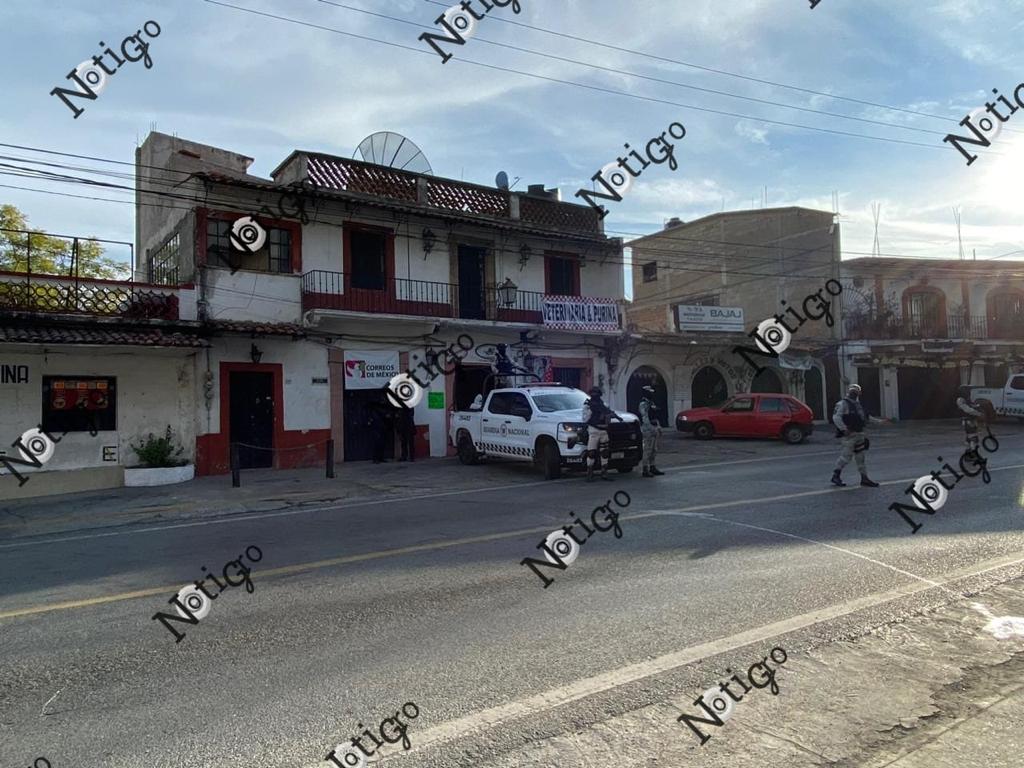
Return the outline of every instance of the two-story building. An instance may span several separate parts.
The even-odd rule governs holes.
[[[606,342],[621,335],[620,307],[624,291],[621,241],[607,238],[593,208],[559,201],[557,192],[535,187],[520,193],[313,152],[294,151],[264,179],[250,174],[251,157],[153,132],[138,150],[138,243],[146,279],[194,284],[198,320],[216,333],[209,348],[196,357],[196,462],[200,474],[227,471],[230,443],[242,444],[242,466],[296,466],[323,461],[325,440],[334,438],[339,460],[369,459],[368,411],[385,397],[382,387],[396,374],[453,345],[470,346],[459,363],[445,363],[447,374],[434,377],[415,411],[419,455],[448,455],[447,428],[452,407],[466,408],[494,382],[493,368],[499,347],[521,369],[532,371],[534,379],[552,380],[583,387],[608,381]],[[240,248],[240,221],[251,216],[266,235]],[[201,202],[182,205],[181,197]]]
[[[1024,364],[1024,261],[974,261],[924,258],[859,258],[842,262],[844,310],[844,341],[841,354],[843,375],[862,386],[864,401],[873,412],[899,419],[956,417],[956,388],[963,384],[1002,387],[1010,373],[1019,372]]]
[[[662,231],[629,242],[633,266],[633,301],[627,312],[627,327],[635,342],[622,374],[627,377],[630,407],[635,407],[642,385],[653,384],[669,424],[680,409],[718,404],[739,392],[778,392],[794,395],[809,405],[818,419],[823,419],[838,396],[840,383],[836,351],[839,343],[842,292],[839,284],[840,234],[833,213],[794,207],[718,213],[686,223],[672,218]],[[734,351],[736,347],[759,348],[749,333],[777,314],[792,332],[789,346],[776,358]],[[804,300],[818,292],[829,305],[826,315],[818,299]]]

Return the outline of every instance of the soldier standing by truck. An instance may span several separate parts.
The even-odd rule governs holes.
[[[586,423],[589,436],[587,446],[587,482],[593,482],[594,468],[598,451],[601,451],[602,458],[601,479],[611,481],[607,474],[607,460],[610,456],[609,447],[609,438],[607,430],[608,422],[612,419],[624,421],[602,401],[603,392],[600,387],[594,386],[589,391],[590,398],[585,402],[582,411],[582,419]]]
[[[652,477],[665,474],[655,466],[658,439],[661,434],[661,427],[657,412],[658,408],[652,399],[655,391],[651,385],[642,386],[643,395],[638,409],[640,419],[643,445],[642,472],[642,477]]]

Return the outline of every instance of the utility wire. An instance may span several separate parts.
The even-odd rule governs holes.
[[[804,251],[798,246],[745,242],[707,238],[690,238],[677,233],[671,233],[666,239],[705,244],[716,244],[729,245],[745,248],[763,249],[775,251]],[[0,146],[41,153],[91,160],[99,162],[133,166],[134,163],[22,145],[15,145],[0,142]],[[139,167],[162,172],[168,174],[177,174],[185,178],[176,184],[164,179],[144,178],[142,183],[155,184],[176,188],[182,183],[195,177],[196,172],[140,164]],[[663,234],[666,230],[659,230],[649,233],[642,233],[623,230],[605,229],[606,233],[612,233],[629,237],[642,238]],[[92,173],[133,180],[134,176],[121,175],[114,172],[97,169],[87,169]],[[882,253],[877,256],[888,258],[928,258],[900,253]],[[648,246],[632,246],[628,240],[624,245],[651,252],[677,253],[669,250],[653,248]],[[868,252],[843,249],[844,254],[875,256],[874,252]],[[943,249],[950,241],[930,244]],[[60,168],[77,169],[76,166],[63,166],[59,164],[48,164]],[[1002,258],[1018,251],[1012,251],[1006,254],[988,258]],[[46,164],[29,158],[26,162],[37,164]],[[255,176],[253,181],[265,181]],[[288,189],[281,186],[281,193]],[[775,258],[774,254],[765,258]],[[130,191],[136,191],[134,185]]]
[[[956,151],[954,147],[936,143],[930,144],[800,124],[714,109],[635,94],[629,92],[572,81],[477,61],[460,56],[454,61],[494,70],[613,95],[624,96],[631,99],[685,108],[697,111],[751,120],[757,122],[856,138],[920,147],[949,152]],[[321,30],[431,56],[437,55],[433,51],[392,42],[329,27],[322,25],[230,4],[219,0],[202,0],[208,3],[250,14]],[[1000,154],[992,152],[993,157]]]
[[[500,23],[509,24],[555,36],[629,54],[734,78],[842,101],[946,121],[960,122],[955,118],[928,113],[917,110],[843,96],[834,93],[806,88],[771,80],[767,80],[671,58],[664,57],[633,49],[623,47],[523,23],[497,15],[487,17]],[[437,0],[426,0],[426,2],[447,8],[450,4]]]
[[[644,80],[766,105],[898,129],[940,136],[948,135],[942,132],[885,121],[858,117],[733,93],[655,77],[625,70],[570,58],[474,36],[473,41],[563,62],[583,66],[602,71]],[[348,5],[330,0],[316,0],[320,3],[412,26],[420,29],[437,30],[436,27],[424,25],[417,22]]]

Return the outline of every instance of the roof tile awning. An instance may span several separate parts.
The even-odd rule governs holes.
[[[0,325],[0,343],[26,344],[101,345],[141,346],[150,347],[202,348],[208,346],[198,334],[179,331],[167,331],[157,328],[137,328],[131,329],[109,328],[77,328],[48,325],[22,326]]]

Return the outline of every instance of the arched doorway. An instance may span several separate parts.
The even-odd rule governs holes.
[[[627,385],[627,409],[634,414],[639,414],[639,403],[643,396],[642,387],[648,385],[653,387],[655,391],[652,398],[659,410],[657,415],[662,426],[671,425],[674,421],[675,414],[670,413],[668,409],[667,386],[661,374],[651,366],[641,366],[631,375]]]
[[[814,420],[821,420],[825,418],[823,409],[824,393],[824,386],[821,372],[817,367],[813,366],[804,372],[805,394],[805,404],[812,409]]]
[[[729,397],[726,381],[720,372],[712,366],[705,366],[699,370],[694,377],[691,390],[692,394],[692,407],[696,408],[720,405]]]
[[[782,383],[777,373],[773,370],[769,368],[764,368],[756,375],[751,383],[750,388],[750,393],[784,393]]]

